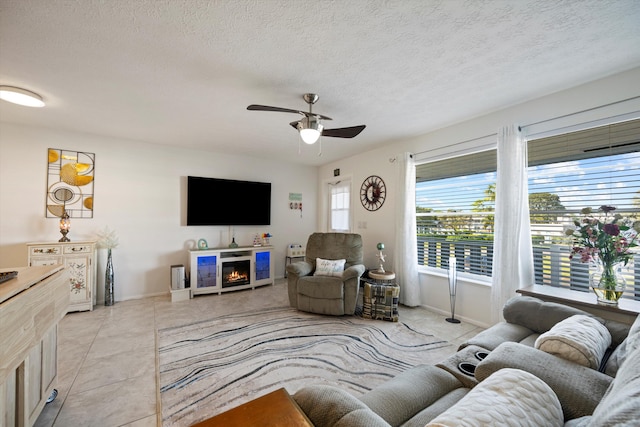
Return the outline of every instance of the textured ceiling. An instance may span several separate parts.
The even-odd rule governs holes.
[[[640,0],[442,0],[310,0],[81,0],[0,0],[0,84],[20,86],[41,93],[48,105],[43,109],[30,109],[0,102],[0,120],[206,150],[221,151],[319,165],[395,140],[410,137],[602,77],[640,66]],[[253,103],[306,110],[301,94],[313,91],[321,96],[313,111],[333,117],[327,128],[367,124],[367,128],[355,139],[323,138],[323,155],[319,158],[317,146],[304,146],[298,155],[298,135],[287,123],[301,117],[295,114],[247,111],[246,106]]]

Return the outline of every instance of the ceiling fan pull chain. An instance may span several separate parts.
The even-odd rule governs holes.
[[[320,135],[319,140],[319,151],[318,155],[319,157],[322,156],[322,135]]]

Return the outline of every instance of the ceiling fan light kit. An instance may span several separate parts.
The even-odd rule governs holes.
[[[311,145],[318,141],[321,136],[344,138],[352,138],[358,135],[367,126],[363,125],[350,127],[330,129],[325,129],[320,120],[332,120],[331,118],[320,114],[312,113],[312,107],[320,97],[316,94],[310,93],[306,93],[302,97],[309,106],[309,111],[307,112],[300,110],[253,104],[248,106],[246,110],[296,113],[304,116],[301,120],[292,122],[289,124],[298,131],[301,139],[307,144]]]
[[[31,91],[24,89],[12,86],[0,85],[0,99],[16,104],[29,107],[44,107],[45,105],[41,96]]]
[[[301,139],[307,144],[311,145],[318,141],[322,133],[324,127],[319,121],[316,117],[305,117],[297,123],[297,128],[299,131]]]

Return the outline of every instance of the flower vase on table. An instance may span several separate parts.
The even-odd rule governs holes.
[[[616,306],[625,289],[626,283],[620,269],[633,259],[634,253],[631,249],[637,246],[637,240],[640,229],[640,221],[634,221],[619,214],[611,214],[617,208],[604,205],[597,209],[603,214],[599,215],[592,214],[591,208],[585,208],[581,212],[585,217],[580,220],[576,219],[573,227],[566,229],[566,235],[573,238],[573,246],[570,257],[579,256],[581,262],[592,264],[590,279],[590,285],[597,297],[597,303]]]
[[[598,303],[609,305],[617,305],[620,298],[623,294],[626,288],[626,281],[620,270],[620,265],[612,264],[604,264],[599,260],[595,260],[594,265],[594,270],[590,275],[590,286],[596,295]]]

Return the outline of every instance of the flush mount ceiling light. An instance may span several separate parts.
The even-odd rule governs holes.
[[[41,96],[28,90],[16,87],[0,85],[0,99],[16,104],[29,107],[44,107],[45,105]]]
[[[317,142],[323,130],[323,126],[316,117],[310,116],[302,118],[297,124],[297,128],[300,134],[301,139],[307,144],[313,144]]]

